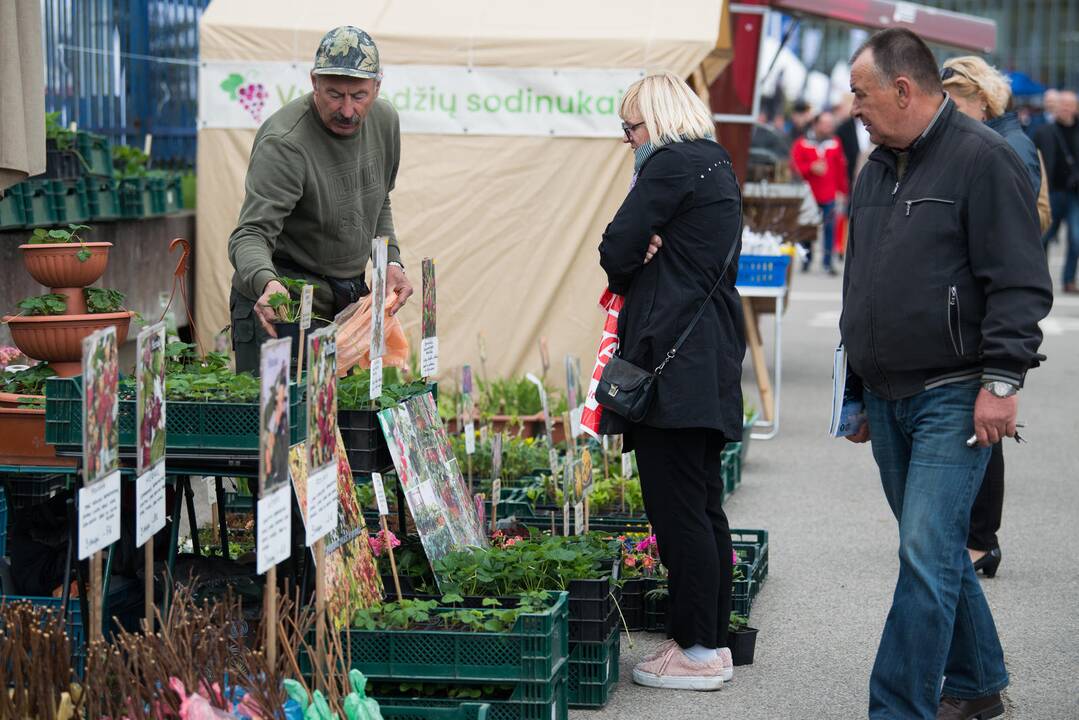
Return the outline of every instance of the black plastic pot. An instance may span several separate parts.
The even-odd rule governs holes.
[[[345,446],[351,470],[355,474],[369,474],[373,472],[384,472],[394,467],[391,455],[375,411],[368,409],[338,410],[338,424]]]
[[[77,179],[83,175],[83,167],[79,157],[74,150],[61,150],[57,148],[55,140],[46,140],[46,171],[41,175],[36,176],[32,179],[53,179],[62,180]]]
[[[643,630],[645,626],[644,578],[639,577],[624,581],[622,586],[621,601],[621,610],[628,630],[633,631]]]
[[[736,666],[751,665],[754,661],[755,645],[758,632],[756,628],[747,627],[742,630],[736,631],[730,631],[728,637],[728,645],[732,655],[733,664]]]

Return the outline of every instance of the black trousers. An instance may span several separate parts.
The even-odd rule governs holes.
[[[997,532],[1001,526],[1004,491],[1004,473],[1003,442],[999,442],[993,446],[990,458],[982,484],[972,507],[967,547],[974,550],[988,552],[998,546]]]
[[[684,648],[699,644],[708,648],[726,647],[729,618],[732,604],[732,545],[728,521],[722,507],[721,454],[726,441],[718,431],[706,429],[661,429],[635,425],[632,431],[646,512],[655,533],[662,562],[669,572],[668,635]]]

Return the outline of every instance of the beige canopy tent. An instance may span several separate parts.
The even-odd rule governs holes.
[[[435,257],[438,283],[438,324],[442,375],[466,363],[479,366],[478,333],[486,336],[488,373],[498,376],[538,369],[537,340],[546,335],[555,363],[566,353],[579,356],[586,371],[594,359],[604,318],[596,304],[605,283],[596,249],[604,229],[625,195],[632,170],[631,155],[617,137],[604,138],[403,133],[401,167],[391,200],[404,262],[419,293],[421,258]],[[326,0],[302,5],[276,0],[213,0],[200,24],[200,60],[289,61],[309,67],[321,36],[332,27],[346,23],[365,28],[378,43],[383,64],[520,68],[665,69],[709,83],[729,56],[729,32],[719,32],[727,14],[720,0],[626,0],[529,2],[525,0],[373,0],[362,3]],[[197,320],[204,343],[228,322],[228,294],[232,271],[225,246],[237,219],[254,129],[202,129],[198,133]],[[418,352],[419,294],[402,314],[409,339]]]
[[[38,0],[15,0],[0,3],[0,191],[31,176],[45,172],[45,146],[44,117],[45,113],[41,7]]]

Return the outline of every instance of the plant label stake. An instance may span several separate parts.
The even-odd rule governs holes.
[[[111,326],[93,333],[83,340],[82,350],[83,408],[83,487],[79,490],[78,501],[79,526],[78,531],[79,561],[90,557],[89,641],[100,640],[102,635],[102,550],[120,539],[121,511],[121,496],[119,457],[118,397],[117,393],[119,378],[116,328]]]
[[[481,362],[481,371],[485,382],[488,378],[488,375],[486,367],[487,353],[486,341],[485,334],[481,331],[477,336],[477,340],[480,360]]]
[[[377,237],[373,240],[372,251],[373,281],[372,285],[371,330],[369,356],[371,360],[370,367],[370,388],[371,410],[377,409],[376,400],[381,397],[383,385],[383,366],[382,357],[385,351],[384,329],[386,294],[386,281],[388,250],[387,238]]]
[[[397,601],[402,601],[402,593],[393,549],[387,524],[387,518],[389,511],[381,474],[372,472],[372,484],[374,491],[379,515],[384,547],[389,554],[391,569]]]
[[[422,263],[422,295],[423,299],[422,310],[421,375],[425,378],[433,377],[438,374],[439,353],[438,338],[436,332],[436,298],[435,267],[433,258],[423,258]]]
[[[462,413],[467,466],[468,487],[470,495],[474,490],[473,473],[473,456],[476,451],[476,445],[474,415],[474,404],[472,400],[473,385],[472,366],[465,364],[462,369]]]
[[[541,361],[542,377],[545,379],[548,373],[550,366],[550,356],[548,342],[546,336],[542,336],[539,341],[539,349]]]
[[[535,385],[540,398],[548,445],[549,465],[551,469],[553,478],[557,479],[558,473],[558,457],[553,438],[553,426],[550,414],[547,395],[545,388],[541,380],[531,373],[526,373],[526,379]]]
[[[492,480],[491,501],[491,531],[494,532],[497,528],[498,505],[501,499],[501,479],[496,477]]]
[[[622,511],[625,512],[625,487],[627,479],[632,476],[633,470],[633,456],[632,452],[627,452],[621,454],[621,475],[620,484],[621,506]]]
[[[166,525],[166,478],[165,474],[166,434],[166,401],[165,394],[166,368],[165,341],[166,323],[160,322],[141,331],[137,337],[136,398],[137,459],[135,539],[136,547],[144,546],[145,601],[145,632],[152,633],[154,629],[154,573],[153,569],[154,535]]]
[[[301,377],[301,373],[304,366],[304,352],[306,348],[305,336],[306,330],[310,328],[311,324],[313,296],[314,285],[304,283],[301,292],[301,302],[300,317],[298,325],[299,331],[299,342],[296,383],[299,384]]]
[[[327,657],[326,640],[326,599],[325,536],[338,526],[337,439],[337,397],[336,326],[330,325],[315,332],[308,336],[306,406],[307,413],[306,440],[306,464],[308,471],[305,503],[307,519],[305,545],[314,547],[316,614],[316,662],[323,663]],[[305,293],[312,286],[304,286]]]
[[[267,659],[271,667],[275,666],[277,654],[277,565],[291,555],[291,515],[289,469],[290,424],[289,371],[292,338],[286,337],[265,342],[261,347],[260,366],[259,496],[257,506],[256,569],[258,574],[266,574],[264,621]]]

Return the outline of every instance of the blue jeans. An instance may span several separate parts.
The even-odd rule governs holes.
[[[831,268],[835,237],[835,201],[825,203],[817,203],[822,213],[822,223],[823,233],[822,264],[825,269]]]
[[[1063,269],[1063,284],[1074,284],[1076,277],[1076,270],[1079,263],[1079,193],[1073,192],[1063,192],[1059,193],[1051,193],[1051,204],[1054,221],[1049,233],[1055,232],[1061,220],[1067,224],[1067,247],[1065,263]]]
[[[971,508],[990,458],[990,448],[968,448],[964,442],[973,434],[973,406],[981,384],[976,381],[943,386],[905,399],[890,402],[865,391],[865,402],[872,439],[872,451],[879,468],[886,498],[899,524],[899,575],[871,677],[869,717],[874,720],[935,719],[942,693],[947,696],[970,699],[991,695],[1008,685],[1008,677],[994,622],[966,549]]]

